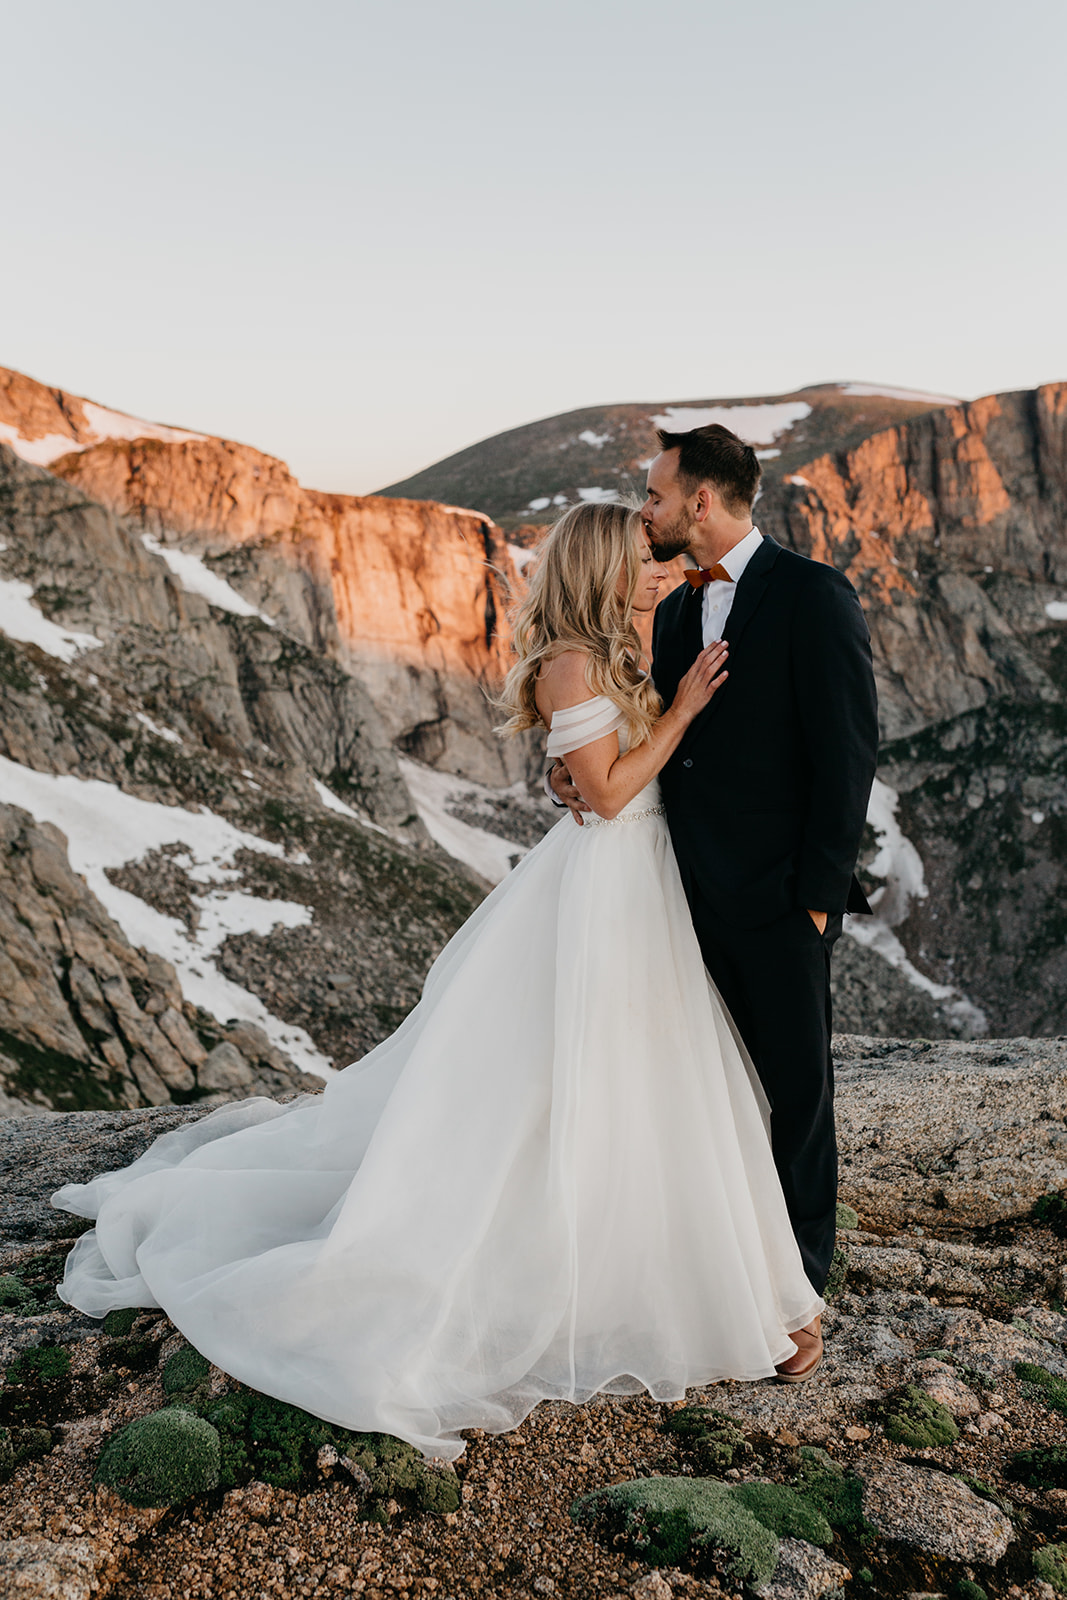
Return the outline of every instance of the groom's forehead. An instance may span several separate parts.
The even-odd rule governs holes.
[[[674,449],[659,452],[650,462],[647,470],[646,483],[649,488],[657,487],[661,488],[668,487],[674,481],[676,474],[678,451]]]

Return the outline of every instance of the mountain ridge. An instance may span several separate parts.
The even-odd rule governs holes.
[[[951,398],[852,382],[811,385],[777,395],[589,406],[543,418],[479,441],[377,492],[385,498],[415,495],[479,504],[510,532],[577,500],[633,489],[643,494],[643,472],[657,448],[654,428],[661,425],[681,430],[718,419],[758,448],[768,485],[829,448],[848,448],[873,432],[956,401]]]

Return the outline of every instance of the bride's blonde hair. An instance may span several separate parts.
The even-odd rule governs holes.
[[[499,731],[511,734],[542,724],[534,696],[541,665],[567,650],[581,650],[586,656],[585,677],[591,691],[609,698],[627,718],[630,747],[646,740],[663,705],[641,660],[641,643],[633,623],[633,603],[645,550],[637,508],[618,502],[576,505],[563,514],[539,544],[527,594],[512,618],[512,641],[517,660],[507,675],[498,704],[511,715]],[[622,574],[627,578],[624,598],[616,592]]]

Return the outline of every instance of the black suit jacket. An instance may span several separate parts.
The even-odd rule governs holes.
[[[868,628],[855,589],[836,569],[798,555],[766,536],[741,575],[723,634],[730,645],[729,679],[690,727],[660,776],[668,822],[687,894],[703,896],[714,912],[744,927],[758,927],[801,907],[836,913],[871,911],[854,875],[877,758],[877,707]],[[666,706],[702,646],[702,591],[686,583],[666,597],[657,609],[653,638],[653,675]]]

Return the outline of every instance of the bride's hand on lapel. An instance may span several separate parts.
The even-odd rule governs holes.
[[[724,669],[730,648],[724,640],[715,640],[702,650],[686,674],[681,678],[670,709],[670,713],[678,715],[687,726],[706,706],[730,674]]]

